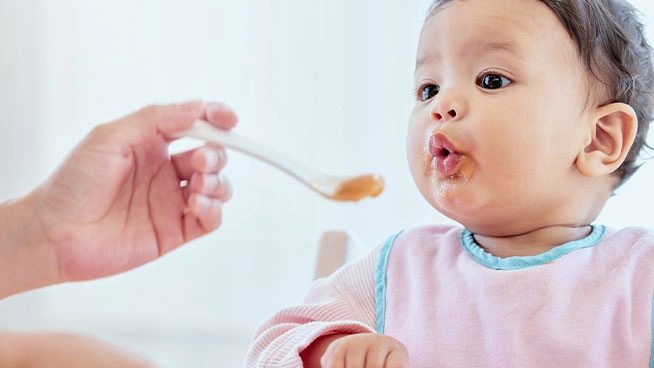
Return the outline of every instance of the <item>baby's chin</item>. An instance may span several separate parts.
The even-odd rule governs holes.
[[[487,201],[481,201],[479,197],[475,197],[462,194],[458,196],[445,198],[433,198],[429,201],[433,208],[443,215],[476,234],[482,234],[490,236],[509,236],[514,234],[515,227],[510,225],[521,221],[517,219],[509,220],[512,216],[508,213],[499,213],[498,207],[493,205]],[[518,217],[525,217],[521,215]]]
[[[459,198],[454,197],[445,199],[439,198],[439,200],[429,200],[432,207],[437,211],[448,218],[468,228],[467,224],[472,225],[479,220],[475,214],[478,212],[472,206]]]

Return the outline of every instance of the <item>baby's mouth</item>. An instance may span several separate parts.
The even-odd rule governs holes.
[[[436,133],[430,137],[428,149],[432,157],[433,168],[443,177],[452,178],[462,175],[460,166],[460,162],[463,157],[463,155],[457,151],[453,143],[446,138],[442,133]]]

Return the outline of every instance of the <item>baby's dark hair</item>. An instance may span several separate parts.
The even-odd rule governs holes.
[[[558,17],[576,46],[580,56],[591,76],[603,86],[603,91],[599,93],[600,105],[618,102],[626,103],[634,109],[638,120],[638,129],[634,143],[624,162],[616,172],[619,181],[616,187],[625,182],[640,166],[638,159],[641,152],[651,148],[646,141],[649,125],[654,117],[654,67],[651,47],[644,34],[644,26],[640,20],[641,14],[625,0],[539,0],[549,7]],[[453,0],[434,0],[429,10],[430,17],[438,8]]]

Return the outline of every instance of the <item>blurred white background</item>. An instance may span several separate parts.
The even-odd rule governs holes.
[[[370,249],[387,236],[409,226],[448,221],[426,205],[414,187],[406,163],[404,144],[407,119],[412,105],[412,75],[418,32],[430,1],[364,0],[301,1],[297,0],[139,0],[90,1],[76,0],[0,0],[0,143],[2,147],[0,200],[24,194],[50,173],[76,143],[97,123],[112,120],[150,103],[178,102],[196,98],[226,102],[237,111],[241,119],[236,131],[329,172],[348,174],[376,171],[384,176],[388,186],[381,197],[353,204],[326,201],[274,169],[232,151],[226,172],[234,186],[234,196],[224,209],[224,224],[219,230],[136,270],[102,280],[54,286],[7,298],[0,303],[0,327],[22,330],[65,330],[98,336],[148,357],[162,367],[240,367],[253,330],[275,310],[301,301],[311,281],[318,239],[325,229],[349,229]],[[648,163],[612,198],[598,222],[614,226],[654,224],[646,211],[654,205],[650,190],[654,174],[654,163]],[[632,1],[652,20],[654,7],[649,0]]]

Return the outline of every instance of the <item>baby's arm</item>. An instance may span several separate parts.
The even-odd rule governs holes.
[[[375,332],[375,283],[374,278],[378,249],[366,257],[343,268],[328,278],[316,281],[313,286],[303,305],[287,308],[277,313],[265,324],[257,332],[247,360],[247,367],[294,367],[303,366],[302,358],[319,362],[330,340],[338,336],[355,336],[359,334],[378,336]]]

